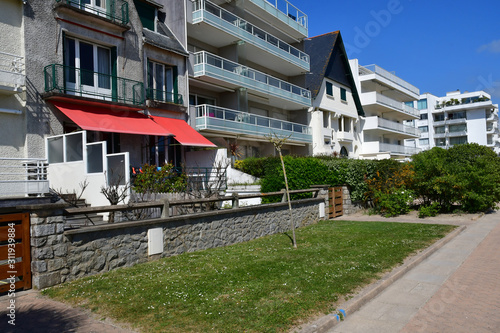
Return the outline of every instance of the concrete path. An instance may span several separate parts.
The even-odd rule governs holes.
[[[381,332],[385,333],[396,332],[500,332],[500,213],[493,212],[477,219],[461,220],[460,218],[449,220],[448,224],[459,224],[468,226],[460,234],[451,240],[376,296],[354,313],[348,314],[345,320],[326,332],[332,333]],[[323,331],[319,328],[316,332]]]
[[[60,302],[55,301],[43,296],[38,291],[32,290],[16,293],[14,298],[10,298],[7,296],[0,297],[0,332],[5,333],[17,332],[22,333],[64,333],[68,332],[87,333],[99,332],[114,333],[124,333],[133,332],[108,321],[100,321],[93,317],[89,312],[79,308],[73,308]],[[11,311],[6,308],[11,304],[10,299],[15,299],[15,317],[9,317],[6,315]],[[11,318],[15,319],[15,325],[8,324]]]

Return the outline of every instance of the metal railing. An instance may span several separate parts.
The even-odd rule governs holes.
[[[59,64],[51,64],[44,67],[45,92],[54,92],[98,99],[109,101],[140,105],[144,104],[144,87],[142,82],[131,80],[116,76],[91,71]]]
[[[405,125],[392,121],[378,117],[377,116],[378,125],[379,127],[388,129],[393,130],[397,132],[418,136],[420,135],[420,131],[416,128],[409,126]]]
[[[195,3],[193,15],[193,23],[197,23],[208,18],[204,12],[207,12],[224,21],[234,26],[239,30],[236,34],[244,36],[248,33],[253,37],[247,38],[244,39],[249,42],[254,42],[253,36],[258,37],[257,43],[261,40],[265,42],[265,46],[272,49],[275,49],[274,53],[281,54],[284,52],[294,57],[298,60],[305,61],[308,65],[310,62],[309,55],[305,53],[274,36],[269,34],[261,29],[241,18],[226,10],[208,1],[203,0],[199,0]],[[222,24],[218,24],[217,27],[221,28]],[[218,22],[214,22],[216,25]]]
[[[100,3],[105,4],[105,8],[101,6],[96,5],[92,5],[82,0],[56,0],[57,3],[64,3],[69,5],[106,18],[116,23],[122,24],[124,25],[128,24],[129,20],[128,2],[123,0],[109,0],[103,1]]]
[[[25,84],[25,78],[24,69],[25,65],[23,57],[17,55],[4,52],[0,52],[0,82],[10,84],[17,86],[21,86]]]
[[[229,131],[233,133],[254,135],[267,136],[275,134],[281,137],[290,136],[290,140],[306,142],[312,142],[312,132],[310,127],[305,125],[257,115],[249,113],[208,105],[200,105],[196,107],[196,126],[197,130],[209,129],[223,131]]]
[[[367,66],[359,66],[359,75],[361,76],[373,74],[377,74],[398,85],[409,91],[414,94],[419,95],[419,89],[406,81],[398,77],[394,74],[376,65],[372,64]]]
[[[420,116],[420,112],[418,109],[411,107],[407,105],[402,102],[397,101],[393,99],[379,93],[376,93],[376,98],[377,102],[397,109],[407,114],[415,117],[419,117]]]
[[[48,165],[45,159],[29,158],[0,158],[0,197],[38,195],[42,195],[49,192],[49,183],[47,179],[47,169]]]
[[[294,95],[301,100],[305,98],[308,99],[308,106],[310,102],[311,95],[310,91],[301,87],[297,86],[264,73],[250,68],[205,51],[194,53],[195,76],[202,75],[206,72],[212,73],[211,68],[223,70],[223,73],[218,72],[214,72],[213,75],[223,75],[225,79],[230,79],[232,75],[239,77],[238,82],[239,84],[243,83],[241,79],[242,77],[252,80],[246,85],[250,88],[254,88],[259,90],[258,84],[264,84],[266,89],[259,89],[265,91],[267,93],[271,93],[274,87],[279,90],[272,95],[277,95],[282,98],[287,98],[279,93],[282,91]]]
[[[147,88],[146,93],[147,99],[148,99],[164,103],[172,103],[181,105],[184,104],[183,100],[183,96],[180,94],[171,93],[164,90],[155,89],[149,88]]]
[[[380,143],[379,145],[381,153],[382,152],[387,151],[387,152],[406,155],[411,155],[416,154],[421,151],[420,150],[419,148],[393,144]]]
[[[263,1],[271,5],[286,16],[291,19],[297,22],[298,24],[306,29],[308,28],[308,16],[296,7],[286,0],[249,0],[257,4]]]

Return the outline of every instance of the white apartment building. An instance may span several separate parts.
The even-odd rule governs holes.
[[[457,144],[468,143],[476,143],[490,147],[496,152],[500,153],[500,148],[498,124],[498,105],[492,103],[490,95],[483,91],[467,92],[462,93],[458,90],[449,92],[444,97],[438,97],[429,93],[422,94],[416,106],[420,111],[420,119],[416,122],[421,134],[419,139],[415,141],[415,146],[424,150],[430,149],[437,146],[438,147],[446,148]],[[412,142],[406,143],[412,146]]]
[[[420,112],[412,106],[414,101],[419,99],[420,95],[419,89],[394,74],[376,65],[360,66],[357,58],[350,61],[353,74],[357,83],[365,116],[361,117],[360,124],[362,130],[361,135],[361,150],[358,157],[365,159],[383,159],[387,158],[402,159],[408,158],[420,150],[414,147],[405,146],[405,139],[416,139],[420,137],[420,131],[411,125],[411,121],[419,119]]]
[[[272,135],[289,138],[282,150],[284,154],[307,155],[313,136],[307,120],[307,110],[311,105],[311,92],[304,87],[306,74],[310,69],[310,58],[303,50],[303,39],[308,36],[308,18],[305,14],[286,0],[269,1],[263,0],[231,1],[221,0],[186,0],[187,16],[187,46],[190,54],[189,97],[191,125],[219,147],[228,149],[228,155],[239,158],[274,155],[276,151],[267,138]]]

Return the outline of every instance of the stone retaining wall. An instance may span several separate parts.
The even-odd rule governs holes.
[[[78,229],[64,230],[64,217],[61,210],[49,212],[40,211],[31,215],[31,237],[33,286],[40,289],[55,285],[78,278],[108,271],[120,267],[125,267],[155,259],[200,250],[234,244],[265,236],[290,230],[288,203],[279,203],[226,210],[222,210],[168,218],[118,223],[85,227]],[[293,218],[297,228],[315,223],[321,219],[320,209],[324,207],[324,198],[312,198],[293,202]],[[163,247],[162,251],[151,255],[159,245]]]

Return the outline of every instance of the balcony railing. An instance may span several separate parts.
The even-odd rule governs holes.
[[[23,86],[25,84],[24,63],[24,58],[20,56],[4,52],[0,52],[0,84],[11,85],[17,87]]]
[[[375,74],[379,75],[392,82],[407,90],[413,94],[419,95],[420,93],[418,88],[414,86],[402,79],[398,77],[394,74],[376,65],[370,65],[366,66],[359,66],[359,75],[362,76],[366,75]]]
[[[395,154],[411,155],[416,154],[421,151],[420,150],[420,149],[415,147],[411,147],[400,145],[392,144],[380,143],[379,148],[380,146],[380,152],[387,152]]]
[[[311,106],[311,94],[309,90],[303,88],[242,65],[204,51],[194,53],[194,75],[197,76],[209,75],[234,84],[259,91],[263,93],[272,95],[276,97],[288,100],[292,100],[305,106]]]
[[[200,0],[195,3],[193,15],[193,23],[197,23],[205,21],[236,36],[249,43],[251,43],[270,52],[279,57],[281,57],[309,71],[309,55],[257,27],[228,11],[208,1]]]
[[[58,64],[52,64],[44,67],[45,92],[53,92],[116,102],[138,105],[144,104],[144,87],[142,82],[127,79],[111,75],[86,70]]]
[[[49,184],[47,178],[47,163],[45,159],[25,158],[0,158],[0,197],[8,197],[34,195],[42,195],[49,192]]]
[[[377,116],[367,117],[365,120],[365,130],[376,129],[383,129],[404,134],[415,136],[420,136],[420,130],[414,127],[409,126],[389,120],[381,118]]]
[[[248,0],[250,1],[279,19],[284,22],[292,26],[294,25],[294,23],[298,25],[298,29],[306,36],[309,34],[307,33],[308,27],[308,16],[296,7],[286,0]]]
[[[183,100],[183,96],[179,94],[172,93],[162,90],[147,88],[147,99],[152,100],[163,103],[170,103],[182,105],[184,103]]]
[[[64,3],[69,5],[80,9],[103,17],[116,23],[124,25],[128,24],[129,18],[128,3],[123,0],[112,0],[100,1],[101,5],[93,5],[87,2],[91,1],[77,0],[55,0],[59,3]]]
[[[196,130],[211,130],[241,134],[254,135],[263,137],[275,134],[281,137],[286,137],[290,136],[289,140],[311,143],[312,139],[311,127],[304,125],[280,120],[239,111],[208,105],[200,105],[196,107]]]
[[[386,96],[378,93],[376,93],[376,98],[377,102],[394,108],[414,117],[418,117],[420,116],[420,112],[418,109],[411,107],[407,105],[402,102],[397,101]]]

